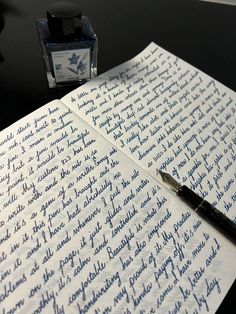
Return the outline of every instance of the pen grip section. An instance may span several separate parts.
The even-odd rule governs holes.
[[[186,186],[182,186],[181,190],[179,190],[177,194],[181,198],[198,213],[201,217],[205,219],[210,223],[211,223],[216,227],[218,227],[227,234],[231,236],[235,241],[236,239],[236,224],[221,212],[213,206],[207,201],[203,199],[195,193],[192,191]]]

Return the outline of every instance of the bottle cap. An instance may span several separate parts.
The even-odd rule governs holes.
[[[62,2],[57,2],[53,4],[48,8],[47,13],[47,17],[49,30],[52,37],[58,40],[69,40],[76,37],[80,37],[82,27],[81,22],[82,12],[79,6],[73,2],[61,1]]]

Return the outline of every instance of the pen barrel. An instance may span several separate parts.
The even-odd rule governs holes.
[[[203,199],[195,193],[192,191],[186,186],[182,186],[181,190],[178,191],[178,196],[182,199],[199,214],[202,218],[206,219],[209,223],[211,223],[216,227],[217,227],[227,235],[228,235],[236,241],[236,224],[217,209],[213,206],[207,201]]]

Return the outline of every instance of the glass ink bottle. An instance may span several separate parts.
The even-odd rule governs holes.
[[[88,17],[82,15],[82,13],[78,5],[73,2],[55,2],[47,11],[47,19],[41,19],[37,20],[37,24],[42,50],[44,60],[46,68],[48,82],[50,88],[64,86],[74,84],[81,84],[97,76],[97,59],[98,43],[96,34],[94,32]]]

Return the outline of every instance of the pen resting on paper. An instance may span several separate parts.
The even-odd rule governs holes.
[[[159,171],[159,173],[166,187],[175,192],[178,197],[179,197],[186,203],[196,212],[205,219],[216,227],[235,240],[236,240],[236,224],[217,209],[213,206],[207,201],[202,198],[186,186],[185,185],[181,186],[172,176],[165,172]]]

